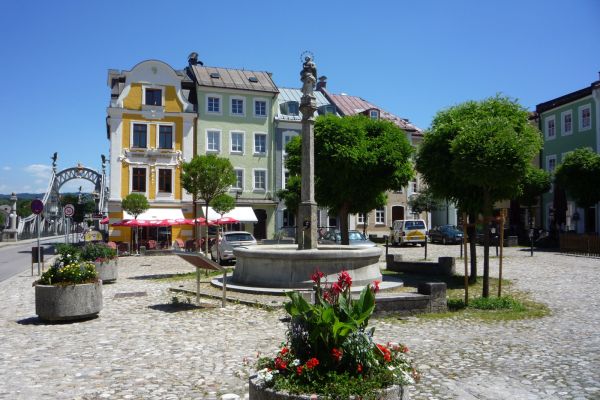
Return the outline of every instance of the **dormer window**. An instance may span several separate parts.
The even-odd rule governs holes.
[[[374,120],[378,120],[379,118],[379,111],[377,110],[370,110],[369,115],[370,118]]]
[[[335,114],[335,107],[332,105],[323,105],[318,108],[318,111],[319,115],[334,114]]]
[[[162,106],[162,91],[161,89],[151,88],[146,88],[145,91],[145,105],[158,106]]]
[[[298,102],[294,101],[290,101],[292,102],[288,102],[288,114],[291,115],[295,115],[295,116],[299,115],[299,106]]]

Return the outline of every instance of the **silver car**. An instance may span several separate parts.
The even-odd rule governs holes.
[[[361,232],[354,230],[348,231],[349,237],[349,246],[373,247],[377,245],[365,237]],[[338,230],[329,230],[319,241],[320,244],[341,244],[341,232]]]
[[[214,261],[218,261],[222,265],[227,262],[235,260],[235,256],[232,250],[237,247],[244,247],[256,245],[257,243],[256,239],[249,232],[241,231],[232,231],[223,233],[222,239],[211,247],[211,257]]]

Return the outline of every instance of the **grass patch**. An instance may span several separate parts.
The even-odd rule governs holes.
[[[444,282],[447,286],[448,312],[442,313],[420,314],[416,316],[421,319],[433,319],[454,318],[467,319],[471,318],[486,321],[502,321],[517,320],[543,317],[551,313],[546,305],[533,301],[528,293],[517,290],[513,288],[511,281],[502,279],[502,298],[497,297],[499,279],[490,277],[489,291],[490,295],[487,299],[481,297],[483,286],[483,280],[481,276],[473,283],[469,283],[469,304],[465,307],[464,276],[437,276],[401,273],[389,271],[382,271],[383,275],[395,276],[403,280],[405,287],[396,289],[395,292],[415,292],[420,282]]]
[[[196,280],[196,272],[189,272],[187,273],[168,274],[157,276],[154,280],[161,282],[170,282],[179,281]],[[203,270],[201,273],[201,279],[206,278],[210,278],[223,275],[223,271]],[[228,268],[227,271],[228,277],[234,269],[232,268]]]

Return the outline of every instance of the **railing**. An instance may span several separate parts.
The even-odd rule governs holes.
[[[600,256],[600,236],[591,234],[561,234],[559,238],[560,252],[569,253],[591,256]]]

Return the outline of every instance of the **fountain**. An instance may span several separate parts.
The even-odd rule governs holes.
[[[264,245],[247,248],[233,249],[237,262],[231,281],[234,285],[270,288],[310,288],[313,284],[310,278],[316,267],[325,274],[329,282],[335,281],[340,270],[348,271],[356,286],[362,286],[382,278],[378,264],[382,249],[375,247],[370,248],[334,245],[317,245],[317,205],[314,198],[314,114],[317,108],[314,92],[317,74],[316,67],[311,57],[306,56],[301,73],[302,93],[300,109],[302,113],[302,153],[301,170],[302,174],[301,191],[301,202],[299,208],[299,225],[304,231],[298,246],[292,245]]]

